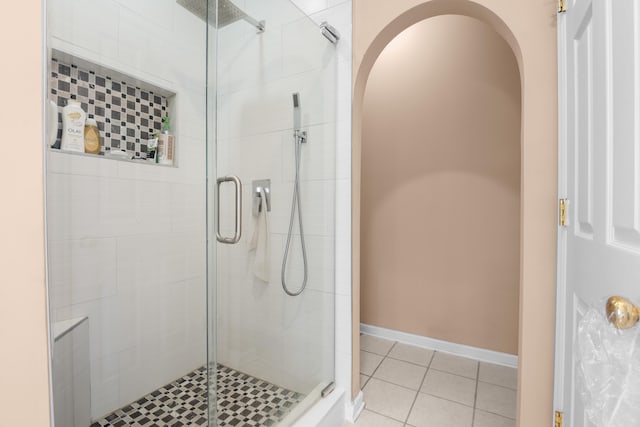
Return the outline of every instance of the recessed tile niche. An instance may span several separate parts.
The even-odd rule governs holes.
[[[54,50],[50,65],[48,98],[56,104],[58,109],[58,131],[54,148],[58,148],[62,134],[62,110],[70,99],[79,101],[88,118],[94,118],[97,122],[101,137],[100,157],[111,151],[126,151],[128,159],[146,159],[148,151],[148,140],[162,131],[162,119],[169,115],[170,105],[175,94],[167,90],[97,64]]]

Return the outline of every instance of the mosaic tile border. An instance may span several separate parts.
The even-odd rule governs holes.
[[[49,99],[55,102],[58,107],[58,141],[62,135],[62,109],[70,99],[78,100],[87,114],[87,118],[93,118],[97,121],[102,139],[100,155],[104,155],[105,151],[114,150],[126,150],[131,157],[143,159],[147,157],[147,140],[161,131],[162,120],[167,114],[168,103],[167,98],[123,81],[115,81],[109,76],[97,74],[93,71],[52,59],[50,65],[49,88]]]
[[[207,426],[207,378],[206,367],[201,367],[177,380],[160,388],[153,392],[93,423],[90,427],[167,426],[175,427],[186,426]],[[217,366],[217,397],[218,423],[219,427],[236,426],[272,426],[285,417],[305,396],[243,373],[222,365]]]

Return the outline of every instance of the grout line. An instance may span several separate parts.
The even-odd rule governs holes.
[[[476,386],[474,396],[474,402],[473,406],[471,427],[473,427],[475,422],[476,407],[477,401],[478,392],[479,378],[480,363],[479,362],[477,366],[476,377]]]
[[[383,356],[375,353],[367,352],[366,350],[362,350],[362,351],[382,357],[382,359],[378,364],[371,374],[369,380],[373,378],[375,374],[386,358],[386,356]],[[379,380],[381,379],[377,378],[375,378]],[[388,382],[391,384],[394,384],[392,383]],[[367,383],[369,382],[368,380]]]
[[[438,351],[433,350],[432,353],[431,357],[427,365],[427,370],[432,369],[431,366],[437,352]]]
[[[483,383],[486,384],[498,387],[512,391],[516,391],[517,393],[517,388],[514,388],[486,381],[482,381],[478,380],[478,381]]]
[[[401,359],[391,356],[386,356],[387,358],[398,361],[406,363],[419,367],[425,368],[426,367],[427,369],[430,362],[426,365],[420,364],[413,362]]]
[[[398,342],[389,340],[368,334],[360,333],[360,337],[364,336],[364,335],[375,338],[381,339],[386,341],[393,342],[392,346],[383,354],[376,353],[372,351],[364,349],[365,348],[360,347],[360,350],[386,358]]]
[[[389,349],[385,355],[385,358],[387,358],[393,349],[398,343],[397,341],[394,341],[392,345]]]
[[[368,408],[364,409],[367,411],[383,417],[390,420],[397,422],[404,423],[398,419],[392,417]]]
[[[395,383],[384,379],[378,378],[370,377],[370,381],[372,379],[388,384],[399,387],[405,390],[414,392],[418,391],[419,393],[419,390],[413,389],[400,384]]]
[[[404,424],[406,426],[408,422],[408,420],[412,412],[425,380],[430,366],[435,354],[435,351],[434,351],[429,362],[429,365],[425,371],[423,375],[422,381],[421,381],[410,408],[405,419]]]
[[[430,396],[439,400],[443,400],[449,402],[454,403],[458,405],[464,406],[468,408],[473,409],[473,407],[468,404],[464,403],[444,397],[427,392],[418,391],[420,392],[418,393],[424,394]]]
[[[363,349],[360,349],[360,351],[366,353],[380,357],[384,358],[387,356],[376,353],[375,353],[371,351]]]
[[[478,378],[471,377],[447,371],[442,370],[437,368],[428,368],[435,371],[451,375],[457,376],[461,378],[478,381]]]
[[[515,418],[513,418],[494,412],[491,411],[486,409],[478,409],[478,411],[484,412],[489,414],[494,415],[500,418],[503,418],[507,420],[515,421]]]
[[[361,373],[360,374],[361,376],[365,376],[366,378],[364,382],[365,383],[361,383],[360,388],[361,392],[373,377],[372,376]]]

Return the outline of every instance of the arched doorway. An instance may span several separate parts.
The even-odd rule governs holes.
[[[551,413],[552,390],[555,277],[555,246],[557,131],[555,36],[554,11],[552,5],[537,2],[515,5],[507,0],[479,1],[451,0],[409,1],[400,5],[382,1],[356,0],[354,4],[354,77],[352,205],[353,285],[353,350],[354,376],[352,398],[356,397],[359,391],[358,376],[360,273],[360,189],[362,126],[362,105],[365,87],[374,63],[384,48],[394,37],[413,24],[433,16],[455,14],[473,17],[490,25],[509,43],[517,59],[522,81],[522,133],[521,137],[522,159],[521,247],[519,353],[519,377],[518,416],[520,427],[538,425],[547,421]]]
[[[491,27],[477,19],[458,15],[441,15],[416,23],[395,37],[379,56],[370,73],[363,102],[361,204],[361,382],[369,418],[381,414],[419,426],[424,409],[439,402],[445,409],[441,424],[453,413],[470,424],[474,417],[493,425],[507,424],[515,418],[520,261],[520,118],[521,106],[519,69],[511,48]],[[375,398],[396,391],[402,396],[398,404],[405,403],[403,413],[388,406],[388,400]]]

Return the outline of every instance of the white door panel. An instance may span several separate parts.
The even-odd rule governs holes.
[[[573,84],[572,97],[575,106],[574,113],[574,127],[569,131],[574,143],[572,147],[575,160],[575,178],[570,180],[575,189],[575,231],[585,238],[593,238],[594,230],[593,219],[594,187],[593,176],[594,172],[593,155],[594,148],[593,121],[593,54],[593,25],[591,3],[583,15],[572,27],[572,49],[573,57],[571,73]],[[583,141],[579,145],[577,141]]]
[[[565,413],[564,426],[593,426],[585,419],[584,408],[576,382],[576,357],[574,350],[576,327],[589,306],[602,303],[611,295],[622,295],[640,304],[640,0],[576,0],[569,3],[566,13],[559,15],[560,161],[559,194],[569,200],[568,226],[559,228],[558,289],[555,408]]]
[[[637,2],[627,1],[618,1],[611,4],[612,19],[616,25],[612,26],[611,61],[611,83],[614,102],[612,106],[612,137],[610,142],[611,164],[610,188],[611,192],[611,212],[609,228],[609,238],[614,244],[640,252],[640,174],[638,173],[640,165],[640,128],[638,121],[640,110],[640,75],[639,71],[640,51],[639,53],[640,37],[639,31],[640,11]]]

